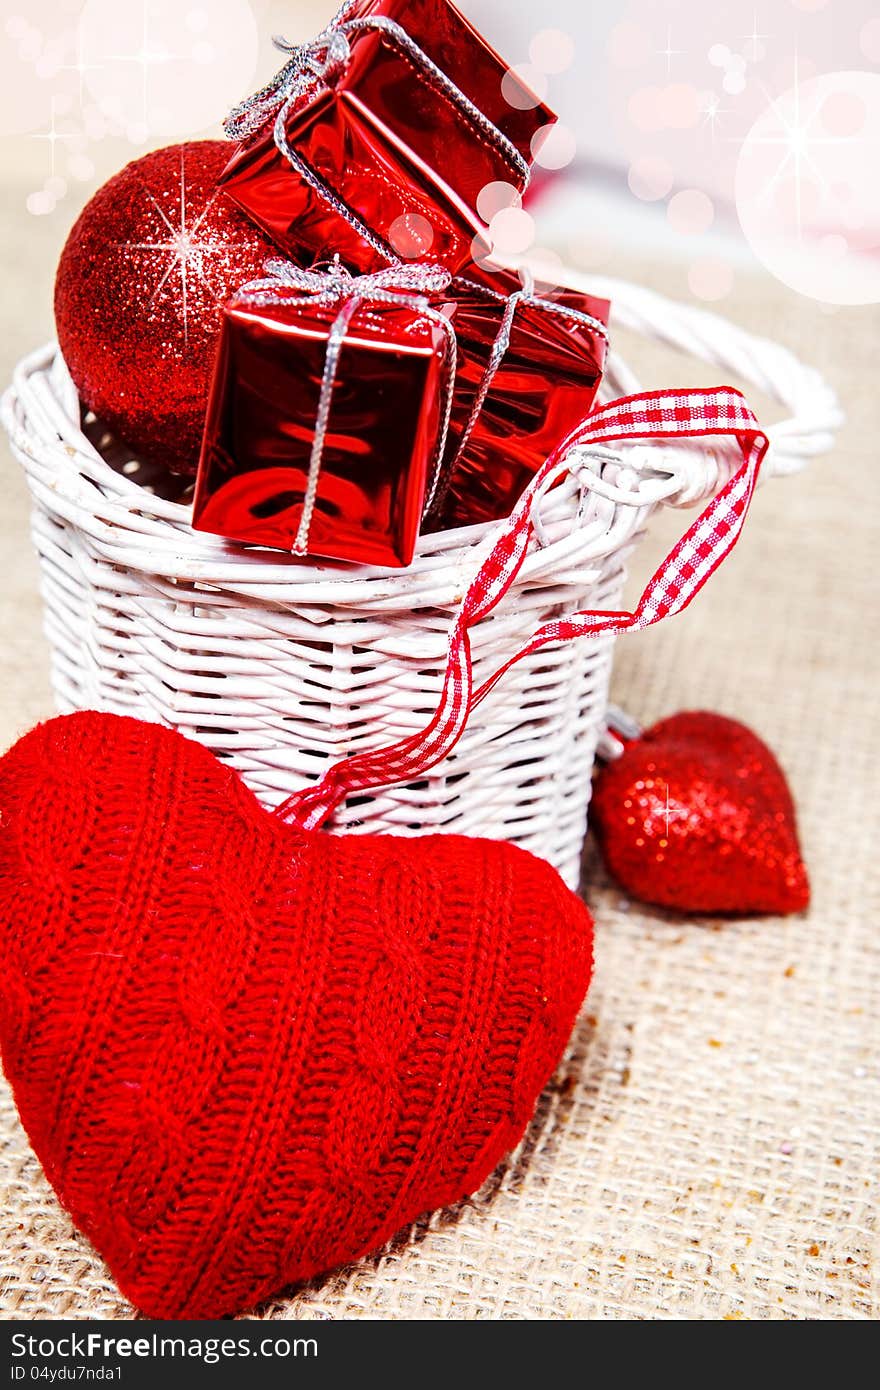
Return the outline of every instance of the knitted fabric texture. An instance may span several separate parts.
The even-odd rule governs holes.
[[[521,1136],[543,1086],[560,1057],[591,975],[592,924],[585,908],[547,864],[508,844],[452,837],[346,839],[297,829],[264,811],[236,774],[201,746],[165,729],[117,716],[82,712],[38,726],[0,760],[0,1047],[30,1141],[64,1206],[102,1253],[126,1297],[154,1317],[214,1317],[229,1313],[379,1246],[413,1218],[474,1191]]]

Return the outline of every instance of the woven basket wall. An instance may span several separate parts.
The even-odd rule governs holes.
[[[175,726],[231,761],[268,807],[319,777],[331,760],[411,734],[427,724],[440,695],[448,632],[459,600],[495,530],[481,526],[421,539],[413,566],[404,572],[303,563],[275,552],[248,549],[190,530],[187,501],[168,497],[167,478],[130,457],[81,408],[63,365],[51,346],[24,361],[4,402],[4,419],[33,496],[33,540],[39,557],[54,690],[61,712],[94,706]],[[479,707],[452,755],[417,783],[349,800],[332,824],[353,832],[454,832],[510,839],[551,861],[572,886],[577,882],[595,747],[604,727],[613,639],[605,638],[541,650],[515,667]],[[725,479],[726,460],[709,449],[640,446],[598,451],[581,476],[572,476],[542,500],[540,535],[504,604],[471,634],[476,682],[486,679],[541,623],[579,608],[620,608],[626,558],[655,507],[695,503]],[[777,471],[790,471],[806,454],[826,446],[834,403],[821,381],[772,344],[755,344],[709,315],[658,307],[630,288],[606,285],[625,321],[736,368],[794,405],[810,403],[813,420],[786,422],[783,446],[771,452]],[[604,395],[633,390],[632,374],[614,359]]]

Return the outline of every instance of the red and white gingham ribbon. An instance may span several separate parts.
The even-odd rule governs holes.
[[[418,778],[450,753],[466,726],[470,713],[512,665],[548,643],[642,628],[684,609],[736,543],[742,528],[768,442],[742,395],[732,387],[712,390],[648,392],[615,401],[592,414],[567,437],[535,477],[499,533],[498,538],[464,596],[450,634],[446,669],[440,703],[428,725],[421,731],[384,748],[358,753],[329,767],[316,784],[293,795],[278,808],[277,814],[306,829],[318,828],[349,795]],[[743,461],[655,572],[633,612],[586,610],[546,623],[483,684],[475,690],[468,630],[492,611],[509,590],[525,558],[534,525],[533,502],[567,470],[566,455],[577,446],[605,444],[618,441],[696,438],[706,436],[733,436],[741,452]]]

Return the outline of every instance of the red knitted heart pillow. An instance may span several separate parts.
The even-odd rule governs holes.
[[[104,1256],[126,1296],[156,1317],[214,1317],[252,1305],[278,1289],[375,1249],[411,1219],[475,1190],[519,1138],[565,1043],[590,978],[592,930],[588,912],[548,865],[507,844],[442,836],[419,839],[337,837],[297,830],[262,809],[240,779],[203,747],[158,727],[110,715],[83,713],[51,721],[24,737],[0,762],[0,1046],[24,1125],[61,1202]]]

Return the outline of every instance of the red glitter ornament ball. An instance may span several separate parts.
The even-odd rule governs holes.
[[[274,247],[215,185],[229,158],[229,145],[222,141],[199,141],[167,147],[131,163],[104,184],[79,216],[61,255],[55,284],[55,315],[61,351],[83,402],[139,455],[166,463],[174,472],[193,474],[197,464],[222,304],[245,281],[259,275]]]
[[[734,914],[757,913],[786,914],[803,910],[809,903],[809,884],[798,843],[794,805],[786,779],[772,751],[743,724],[711,712],[681,712],[658,723],[625,746],[621,755],[600,769],[595,780],[590,820],[610,872],[628,892],[643,901],[688,912]]]

